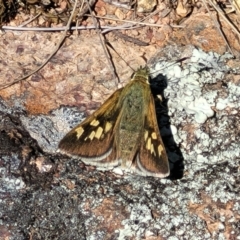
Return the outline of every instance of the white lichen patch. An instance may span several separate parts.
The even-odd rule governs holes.
[[[156,78],[157,70],[161,69],[162,74],[167,78],[168,85],[164,92],[165,96],[168,100],[169,113],[171,124],[177,128],[177,133],[175,127],[172,132],[177,144],[183,145],[182,151],[184,159],[188,159],[193,166],[195,162],[202,163],[212,163],[221,162],[224,156],[228,155],[227,159],[233,159],[240,154],[239,148],[231,147],[236,140],[239,144],[239,139],[232,129],[229,133],[229,129],[233,127],[231,123],[233,120],[229,120],[225,116],[238,113],[239,104],[240,90],[238,86],[232,82],[228,82],[228,92],[227,97],[221,98],[222,89],[217,88],[213,89],[206,87],[215,84],[221,83],[227,76],[227,72],[231,70],[226,67],[225,62],[232,55],[226,54],[221,56],[216,53],[206,53],[200,50],[193,49],[192,54],[188,59],[180,63],[173,64],[164,62],[158,62],[152,70]],[[189,160],[194,158],[194,162]],[[204,132],[203,125],[206,130]]]
[[[12,192],[19,191],[25,188],[26,188],[26,186],[24,182],[21,177],[9,176],[8,171],[6,171],[6,169],[2,167],[0,167],[0,174],[1,178],[0,183],[1,194],[7,193],[10,194]],[[1,199],[0,201],[1,203]]]
[[[119,234],[118,240],[123,240],[127,238],[125,237],[135,237],[135,239],[141,239],[145,238],[146,235],[154,235],[152,231],[151,232],[149,226],[153,224],[153,220],[152,216],[151,211],[147,205],[140,204],[136,204],[134,205],[129,207],[130,215],[129,219],[123,221],[122,224],[125,227],[116,232]],[[148,229],[148,231],[145,230]]]
[[[165,91],[165,95],[169,100],[169,107],[173,109],[177,107],[180,111],[181,109],[185,110],[187,114],[192,115],[195,119],[196,122],[201,124],[205,122],[208,118],[214,115],[213,107],[217,104],[212,100],[216,98],[216,92],[209,93],[212,95],[209,100],[203,91],[204,84],[210,83],[212,84],[222,80],[225,77],[226,67],[222,69],[221,64],[231,55],[227,54],[222,57],[215,53],[205,53],[200,50],[194,49],[191,57],[184,62],[182,69],[178,64],[168,64],[160,62],[156,64],[152,70],[154,72],[153,77],[157,76],[157,71],[161,69],[162,74],[167,77],[168,85],[167,89]]]

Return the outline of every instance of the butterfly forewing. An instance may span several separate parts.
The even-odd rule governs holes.
[[[154,100],[151,94],[150,98],[150,102],[148,106],[148,112],[145,118],[144,128],[143,133],[139,154],[136,156],[136,160],[137,170],[140,171],[139,174],[150,176],[161,177],[165,177],[169,175],[169,165],[167,156],[165,148],[159,132],[156,116]]]
[[[114,153],[115,148],[114,145],[114,135],[113,133],[116,121],[120,113],[121,109],[117,107],[119,99],[122,89],[119,89],[107,99],[105,103],[97,110],[80,124],[74,128],[61,140],[59,144],[59,148],[64,152],[70,155],[76,155],[84,160],[88,160],[91,165],[91,161],[100,162],[111,162],[113,157],[117,158],[116,157],[116,153]]]

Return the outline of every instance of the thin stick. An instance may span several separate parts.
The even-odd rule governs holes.
[[[211,4],[215,9],[221,16],[225,22],[229,24],[232,30],[240,37],[240,33],[238,29],[233,25],[231,23],[225,16],[222,12],[220,8],[215,5],[211,0],[209,0],[209,4],[210,2]]]
[[[161,24],[155,24],[140,22],[128,20],[123,20],[114,18],[106,17],[94,16],[97,18],[111,20],[118,21],[122,22],[131,23],[135,25],[139,24],[140,25],[148,26],[161,27],[165,25]],[[174,25],[170,24],[171,27],[178,28],[183,28],[186,26],[178,25]],[[90,16],[89,14],[85,14],[85,16]]]
[[[26,26],[26,25],[34,20],[39,17],[42,13],[41,12],[32,18],[23,23],[24,24],[19,25],[19,27],[21,27]]]
[[[44,32],[52,31],[50,32],[59,31],[65,31],[66,27],[54,27],[50,28],[32,27],[28,27],[10,26],[2,26],[1,30],[2,29],[5,31],[14,31],[12,30],[21,31],[46,31]],[[121,29],[139,28],[139,26],[132,27],[132,24],[122,24],[124,25],[116,26],[101,26],[101,29],[105,29],[104,32],[116,30]],[[80,26],[76,27],[70,27],[70,30],[83,30],[96,29],[96,26]]]
[[[232,55],[234,55],[229,44],[228,43],[225,36],[222,31],[220,27],[218,22],[216,20],[212,15],[205,1],[206,0],[202,0],[203,3],[209,14],[217,29],[220,34],[224,40],[226,45],[227,45],[228,48]]]
[[[240,10],[238,4],[236,0],[231,0],[233,1],[230,0],[232,6],[236,11],[237,15],[240,15]]]

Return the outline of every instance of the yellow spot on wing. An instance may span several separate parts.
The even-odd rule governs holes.
[[[144,138],[145,142],[147,140],[148,136],[148,131],[145,131]]]
[[[75,130],[75,131],[77,135],[77,139],[79,139],[83,133],[84,131],[85,130],[81,127],[80,127],[76,129]]]
[[[151,138],[148,138],[147,142],[146,147],[148,150],[151,150]]]
[[[155,132],[154,131],[151,135],[153,139],[157,139],[157,136]]]
[[[93,139],[95,135],[95,131],[92,131],[90,135],[88,137],[91,141]],[[86,137],[85,140],[87,139]]]
[[[161,156],[161,154],[163,150],[163,148],[161,144],[160,146],[159,144],[158,149],[159,156]]]
[[[151,144],[151,155],[153,152],[154,156],[156,156],[156,155],[153,144]]]
[[[98,126],[99,125],[99,121],[95,119],[89,124],[92,126]]]
[[[95,138],[100,139],[101,135],[102,135],[103,129],[102,127],[98,127],[97,132],[96,130]]]
[[[106,122],[105,126],[105,130],[104,130],[106,134],[112,127],[112,124],[110,122]]]

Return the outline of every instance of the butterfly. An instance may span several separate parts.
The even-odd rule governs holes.
[[[150,176],[162,178],[169,175],[169,164],[167,154],[161,137],[159,132],[155,109],[154,99],[151,92],[149,81],[149,69],[146,67],[137,70],[131,80],[126,86],[115,91],[95,112],[74,128],[59,142],[59,149],[63,152],[69,155],[78,156],[85,164],[92,165],[102,168],[108,169],[112,169],[119,166],[123,171],[132,172],[144,176]]]

